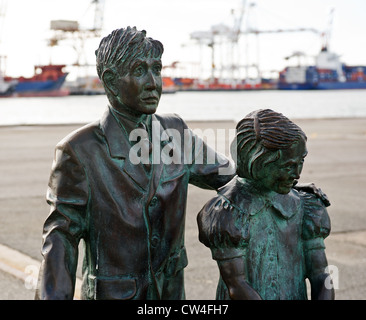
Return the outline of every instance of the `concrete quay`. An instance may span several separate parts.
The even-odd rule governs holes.
[[[366,118],[343,118],[339,119],[298,119],[294,120],[308,135],[308,153],[300,182],[313,182],[328,195],[331,205],[328,209],[332,224],[332,231],[325,243],[327,247],[326,252],[336,287],[336,300],[364,300],[366,295],[366,198],[364,194],[366,183]],[[0,127],[0,300],[28,300],[34,297],[34,281],[41,258],[40,254],[42,226],[49,209],[45,201],[45,196],[55,144],[69,133],[82,125],[54,125],[50,126],[18,126]],[[204,299],[214,299],[218,277],[216,262],[211,259],[210,251],[199,242],[196,221],[196,215],[206,201],[214,195],[213,191],[202,190],[190,185],[187,211],[186,228],[186,245],[188,253],[189,264],[185,271],[187,300]],[[235,128],[235,122],[203,122],[187,122],[192,129],[223,129],[227,130]],[[230,145],[226,137],[218,137],[218,144]]]

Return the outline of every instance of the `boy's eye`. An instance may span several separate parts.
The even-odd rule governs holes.
[[[142,66],[138,66],[140,67],[135,68],[133,72],[133,75],[138,76],[139,76],[143,75],[144,71],[144,68]]]
[[[155,66],[154,69],[153,68],[155,74],[160,75],[162,68],[161,66]]]

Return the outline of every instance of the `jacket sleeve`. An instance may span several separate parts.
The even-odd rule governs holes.
[[[83,236],[86,224],[86,206],[88,198],[88,186],[85,172],[78,159],[75,153],[68,142],[61,142],[56,149],[47,192],[47,201],[50,206],[50,213],[44,224],[42,252],[43,258],[39,275],[38,287],[36,293],[36,299],[73,299],[78,255],[78,249],[79,241]]]
[[[227,183],[236,175],[234,162],[233,161],[211,147],[200,137],[187,127],[186,123],[182,120],[185,133],[184,144],[185,160],[189,167],[190,174],[190,178],[189,182],[201,188],[208,189],[214,189],[216,190]]]

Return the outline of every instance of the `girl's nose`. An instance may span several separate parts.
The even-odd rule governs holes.
[[[300,177],[301,170],[301,166],[297,165],[294,165],[291,172],[291,178],[295,179],[299,179]]]

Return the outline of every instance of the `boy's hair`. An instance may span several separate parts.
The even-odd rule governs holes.
[[[249,113],[246,117],[239,121],[236,127],[237,132],[234,140],[231,145],[231,152],[234,159],[237,159],[237,174],[241,177],[253,180],[257,180],[257,172],[264,166],[279,159],[281,150],[290,148],[292,144],[303,138],[306,142],[307,138],[304,132],[294,123],[282,114],[269,109],[261,109]]]
[[[123,28],[115,30],[101,40],[99,47],[95,52],[96,56],[96,64],[98,76],[102,81],[102,75],[105,70],[108,69],[121,72],[125,75],[128,71],[128,68],[132,61],[147,55],[154,58],[161,58],[164,50],[162,43],[159,41],[146,36],[146,30],[138,31],[135,26],[134,28],[128,27],[125,29]]]

